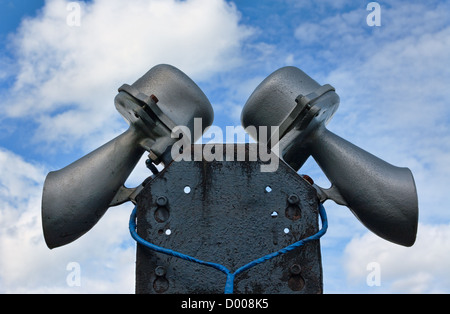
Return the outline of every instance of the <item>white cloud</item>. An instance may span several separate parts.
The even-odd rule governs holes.
[[[9,200],[21,199],[25,195],[35,197],[37,196],[34,189],[28,190],[28,188],[37,186],[43,180],[43,169],[34,166],[28,163],[23,159],[0,147],[0,173],[2,174],[0,180],[0,200],[10,199]]]
[[[1,104],[1,110],[4,115],[15,118],[24,116],[39,124],[34,137],[36,141],[64,145],[70,148],[79,140],[91,141],[90,136],[104,137],[104,134],[115,134],[125,125],[112,104],[120,84],[134,82],[153,66],[160,63],[169,63],[179,68],[195,80],[206,80],[213,75],[237,67],[241,62],[240,55],[242,43],[252,32],[250,28],[240,24],[240,16],[234,5],[222,0],[190,0],[186,1],[164,0],[135,0],[131,1],[109,0],[97,0],[82,4],[80,16],[81,26],[69,26],[65,21],[71,12],[67,10],[68,0],[48,0],[39,16],[25,20],[13,38],[13,49],[17,58],[15,83],[7,93],[7,101]]]
[[[132,206],[126,205],[116,208],[112,208],[92,230],[78,241],[65,247],[49,251],[45,244],[43,236],[41,218],[41,200],[42,186],[45,176],[45,169],[37,165],[31,164],[25,161],[20,157],[4,149],[0,149],[0,293],[134,293],[134,287],[135,247],[128,231],[128,221]],[[66,280],[70,273],[67,269],[67,265],[72,262],[79,263],[81,270],[81,287],[68,287]]]
[[[450,275],[447,267],[450,263],[450,253],[447,248],[450,247],[450,225],[428,225],[420,224],[416,244],[410,248],[402,247],[385,241],[370,233],[353,239],[346,247],[344,257],[344,263],[350,283],[360,282],[365,283],[368,275],[367,267],[368,263],[378,263],[380,267],[381,283],[381,289],[388,293],[441,293],[450,290]]]

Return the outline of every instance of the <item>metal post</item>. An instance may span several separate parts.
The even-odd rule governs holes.
[[[137,231],[140,236],[153,244],[187,254],[202,260],[221,264],[233,271],[251,261],[281,249],[318,232],[318,201],[316,189],[281,160],[277,172],[260,172],[261,160],[226,161],[227,151],[244,149],[248,158],[257,146],[252,144],[224,144],[223,161],[190,161],[172,162],[152,180],[148,182],[137,198]],[[322,293],[323,287],[320,242],[315,240],[301,248],[258,265],[235,277],[234,294],[290,294],[294,293],[307,294]],[[215,269],[151,251],[138,244],[137,251],[136,280],[136,294],[174,294],[223,293],[227,276]],[[194,145],[192,151],[201,147]]]

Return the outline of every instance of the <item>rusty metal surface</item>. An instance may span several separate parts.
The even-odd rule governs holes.
[[[151,243],[196,257],[203,260],[221,264],[233,270],[318,232],[318,201],[315,189],[282,161],[277,172],[269,173],[260,172],[261,161],[207,161],[174,161],[145,186],[137,198],[138,211],[137,220],[137,231],[140,236]],[[322,293],[322,268],[319,240],[298,249],[256,266],[236,277],[234,293],[268,293],[279,294],[302,293]],[[224,274],[214,269],[150,251],[138,244],[136,274],[136,294],[166,293],[170,294],[199,293],[223,293],[226,279]],[[243,144],[247,152],[256,147],[248,144]],[[228,145],[224,150],[233,148],[237,152],[237,145]]]

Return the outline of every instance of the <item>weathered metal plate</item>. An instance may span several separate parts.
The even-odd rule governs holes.
[[[232,271],[256,259],[283,248],[318,232],[318,201],[315,189],[281,160],[277,172],[260,172],[261,161],[246,161],[189,161],[173,162],[145,186],[144,190],[138,195],[137,233],[144,239],[156,245],[190,255],[205,261],[222,264]],[[275,258],[239,274],[235,280],[234,293],[269,294],[312,293],[322,293],[322,267],[319,241],[314,241],[289,253]],[[226,275],[215,269],[152,251],[138,244],[136,274],[136,294],[166,293],[171,294],[224,293]],[[225,145],[224,154],[231,149],[237,151],[238,145]],[[257,145],[243,144],[247,153]],[[289,203],[289,197],[295,193],[300,201],[295,205],[295,197]]]

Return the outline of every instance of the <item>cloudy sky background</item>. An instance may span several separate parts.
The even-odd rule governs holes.
[[[0,293],[134,293],[135,245],[128,232],[128,219],[132,207],[130,203],[110,209],[94,229],[74,243],[51,251],[46,247],[42,234],[40,212],[43,183],[48,172],[62,168],[125,131],[128,126],[114,107],[113,100],[120,85],[133,82],[153,66],[162,63],[172,64],[190,76],[208,96],[215,110],[214,124],[222,128],[240,125],[240,112],[250,94],[262,80],[278,68],[289,65],[299,67],[320,83],[334,85],[341,99],[341,106],[328,127],[333,132],[394,165],[409,167],[414,175],[419,195],[419,228],[417,243],[411,249],[397,246],[375,236],[362,226],[347,208],[326,201],[330,227],[322,242],[324,293],[450,293],[450,214],[449,210],[450,144],[450,3],[446,1],[381,1],[381,27],[369,27],[366,21],[368,1],[310,1],[280,0],[276,1],[174,0],[103,0],[81,1],[80,26],[68,26],[68,0],[0,0]],[[320,186],[329,186],[325,176],[310,159],[300,172],[309,174]],[[66,281],[71,261],[81,266],[81,287],[70,287]],[[127,182],[130,186],[140,184],[149,174],[142,161]],[[367,285],[374,263],[380,267],[380,286]]]

